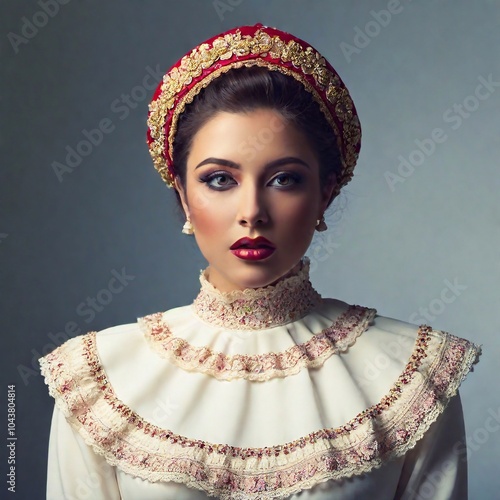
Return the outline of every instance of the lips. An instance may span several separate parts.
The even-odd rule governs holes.
[[[251,249],[266,248],[275,249],[275,245],[265,238],[261,236],[254,239],[246,237],[240,239],[235,242],[230,248],[231,250],[240,249]]]
[[[230,248],[233,255],[243,261],[261,261],[269,258],[275,251],[275,245],[265,238],[261,236],[253,239],[246,237],[240,239],[233,244]]]

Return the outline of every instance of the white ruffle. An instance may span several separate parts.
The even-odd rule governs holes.
[[[123,325],[71,340],[41,360],[43,374],[59,407],[85,440],[110,463],[128,473],[150,481],[177,481],[224,498],[258,498],[263,488],[274,498],[281,498],[329,479],[339,479],[363,473],[380,466],[384,461],[400,456],[413,447],[444,409],[481,352],[479,346],[445,333],[376,316],[371,327],[358,338],[354,346],[325,360],[321,367],[304,369],[293,375],[260,382],[241,378],[229,381],[181,369],[153,351],[137,324]],[[197,333],[192,331],[189,341],[195,342]],[[281,332],[289,338],[289,329]]]
[[[240,378],[258,381],[264,381],[276,377],[285,377],[297,373],[305,367],[316,368],[320,366],[332,355],[347,350],[368,327],[376,313],[374,309],[348,305],[338,300],[328,299],[323,301],[309,314],[300,320],[280,326],[259,330],[229,330],[217,325],[204,322],[193,310],[191,305],[139,318],[138,323],[145,337],[159,354],[185,370],[200,372],[225,380]]]

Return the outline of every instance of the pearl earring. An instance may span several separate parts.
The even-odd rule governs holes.
[[[315,229],[319,232],[321,232],[327,230],[327,226],[325,222],[324,216],[322,216],[320,220],[319,218],[316,222],[316,224]]]
[[[182,233],[186,234],[191,235],[194,233],[194,229],[192,223],[188,220],[187,220],[184,225],[182,231]]]

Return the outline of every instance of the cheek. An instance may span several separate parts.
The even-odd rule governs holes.
[[[281,206],[279,219],[275,219],[276,225],[276,235],[277,239],[288,248],[303,251],[308,247],[314,234],[316,221],[316,214],[311,208],[311,204],[301,204],[292,206]]]
[[[220,237],[222,232],[227,232],[229,223],[229,215],[227,205],[211,201],[210,203],[191,210],[191,220],[195,228],[198,235],[203,238]]]
[[[300,228],[306,230],[306,227],[312,224],[316,220],[317,210],[316,204],[311,202],[311,197],[304,197],[302,198],[292,199],[287,202],[280,202],[275,208],[275,213],[283,223],[287,221],[298,229]]]
[[[213,257],[215,251],[216,254],[218,246],[223,239],[224,232],[227,232],[222,225],[217,213],[214,213],[213,209],[204,211],[203,210],[194,212],[191,215],[191,220],[195,229],[195,232],[194,236],[199,249],[206,259],[210,261]]]
[[[206,236],[213,235],[217,233],[220,222],[216,212],[214,214],[213,210],[209,211],[204,211],[196,212],[192,213],[191,219],[195,227],[198,234],[202,234]]]
[[[216,199],[209,190],[188,175],[187,184],[187,193],[190,218],[198,234],[210,234],[215,231],[220,220],[221,211]]]

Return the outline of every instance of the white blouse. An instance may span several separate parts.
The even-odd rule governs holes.
[[[480,346],[424,325],[420,327],[377,315],[375,310],[320,297],[309,282],[309,262],[305,257],[300,266],[273,286],[221,294],[208,282],[206,270],[200,275],[201,289],[193,304],[145,316],[136,323],[117,326],[71,339],[41,360],[42,371],[56,404],[50,434],[47,499],[197,500],[212,497],[227,499],[402,499],[419,498],[450,499],[467,498],[467,458],[456,449],[466,441],[458,387],[480,355]]]

